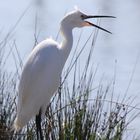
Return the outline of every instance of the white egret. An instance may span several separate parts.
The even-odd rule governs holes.
[[[40,134],[40,139],[42,140],[43,138],[41,130],[41,116],[44,115],[48,104],[53,94],[57,89],[59,85],[60,81],[60,78],[62,70],[71,50],[73,43],[73,37],[72,32],[73,28],[78,27],[93,26],[98,28],[109,33],[112,33],[107,30],[85,20],[85,19],[94,18],[115,18],[112,16],[89,16],[77,9],[69,13],[62,19],[61,24],[60,26],[63,39],[62,43],[60,44],[57,42],[51,39],[47,39],[38,44],[32,51],[29,55],[28,59],[23,68],[19,85],[18,93],[17,114],[16,118],[14,122],[14,127],[17,132],[19,130],[24,126],[36,115],[37,136],[38,139]]]

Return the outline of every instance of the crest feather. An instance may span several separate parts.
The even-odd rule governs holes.
[[[79,11],[79,9],[77,5],[75,5],[74,8],[75,10]]]

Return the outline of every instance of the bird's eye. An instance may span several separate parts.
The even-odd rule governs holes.
[[[84,15],[81,15],[81,18],[84,19]]]

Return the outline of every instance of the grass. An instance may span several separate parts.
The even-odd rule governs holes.
[[[98,30],[94,30],[88,38],[83,46],[79,52],[78,49],[82,33],[81,33],[76,46],[75,47],[75,55],[72,56],[69,66],[65,68],[62,74],[60,86],[55,94],[52,98],[46,112],[46,115],[42,122],[42,128],[44,139],[49,140],[123,140],[127,140],[127,133],[129,124],[136,118],[139,114],[137,105],[133,105],[133,99],[129,98],[124,98],[123,100],[115,99],[115,93],[114,89],[115,85],[115,77],[106,87],[102,81],[103,77],[96,88],[93,83],[94,83],[95,77],[97,70],[92,68],[91,61],[94,50],[96,40],[98,32]],[[0,56],[1,56],[0,71],[0,140],[17,140],[21,139],[32,140],[36,139],[36,129],[34,120],[31,120],[20,132],[16,133],[12,130],[12,125],[15,118],[16,112],[17,86],[19,79],[19,72],[22,65],[22,61],[18,50],[16,46],[15,40],[13,44],[17,52],[12,54],[17,68],[15,73],[9,73],[3,68],[9,55],[5,55],[4,48],[6,48],[8,44],[7,38],[9,38],[11,30],[6,37],[0,45],[1,49]],[[90,43],[90,50],[87,56],[85,65],[82,71],[79,64],[81,54],[84,50]],[[129,139],[134,140],[133,134],[129,134]],[[71,77],[71,85],[69,85],[69,77]],[[20,20],[16,24],[13,29],[16,27]],[[12,53],[11,49],[8,53]]]

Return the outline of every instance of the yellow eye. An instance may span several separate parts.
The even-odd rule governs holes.
[[[83,15],[81,15],[81,17],[83,20],[85,16]]]

